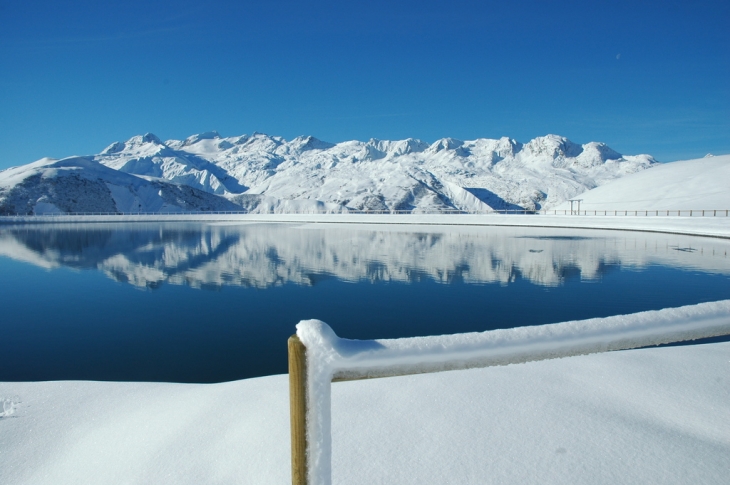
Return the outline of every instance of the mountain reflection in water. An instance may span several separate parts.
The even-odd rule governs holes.
[[[0,349],[0,381],[83,380],[218,382],[287,372],[286,342],[300,319],[319,318],[329,323],[342,337],[359,339],[390,338],[470,332],[608,316],[730,298],[729,240],[633,232],[500,227],[292,224],[146,224],[0,225],[0,305],[2,309]]]
[[[229,286],[264,288],[291,283],[310,286],[331,278],[347,282],[392,282],[413,283],[428,280],[440,283],[505,284],[521,280],[548,287],[560,286],[569,277],[587,281],[597,280],[611,268],[624,267],[640,269],[651,264],[730,275],[727,241],[660,234],[532,228],[484,227],[445,227],[253,224],[242,225],[186,224],[151,224],[100,224],[9,226],[0,228],[0,254],[46,268],[63,267],[100,270],[115,280],[143,288],[156,288],[165,283],[202,288]]]

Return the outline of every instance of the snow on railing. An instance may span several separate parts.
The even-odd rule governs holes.
[[[575,211],[567,210],[551,210],[540,211],[541,214],[550,215],[548,214],[557,215],[612,216],[652,216],[656,217],[660,216],[695,217],[704,217],[708,216],[715,217],[721,216],[726,217],[730,216],[730,210],[724,209],[691,209],[689,210],[579,210]]]
[[[392,214],[405,215],[456,214],[488,215],[492,214],[519,215],[565,215],[588,216],[620,216],[667,217],[671,216],[680,217],[730,217],[730,209],[649,210],[548,210],[544,209],[534,210],[523,209],[517,210],[459,210],[455,209],[435,210],[354,210],[348,209],[338,212],[327,210],[314,210],[307,210],[281,212],[271,211],[191,211],[169,212],[80,212],[58,213],[0,213],[1,218],[58,218],[70,216],[101,216],[105,217],[130,216],[172,216],[229,215],[269,215],[278,214],[283,215],[292,214],[311,215],[316,214],[325,215],[369,215]]]
[[[301,321],[296,327],[298,332],[289,339],[289,366],[292,452],[292,484],[297,485],[329,485],[331,481],[331,383],[339,381],[396,376],[519,363],[641,347],[730,334],[730,300],[610,317],[537,326],[440,336],[364,341],[339,338],[326,323],[316,320]]]

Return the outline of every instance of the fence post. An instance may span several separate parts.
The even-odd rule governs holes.
[[[289,380],[290,406],[291,446],[291,461],[292,485],[308,485],[306,419],[306,377],[307,373],[306,348],[295,333],[288,340]]]

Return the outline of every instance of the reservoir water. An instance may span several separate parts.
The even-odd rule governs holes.
[[[326,321],[341,337],[367,339],[480,331],[623,314],[730,298],[730,240],[620,231],[501,227],[243,224],[85,224],[0,226],[0,381],[75,380],[218,382],[286,372],[286,341],[300,319],[317,318]]]

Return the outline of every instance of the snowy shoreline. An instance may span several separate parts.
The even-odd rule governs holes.
[[[141,223],[174,222],[231,223],[359,224],[471,226],[499,226],[580,229],[601,229],[665,233],[709,237],[730,238],[730,217],[720,216],[693,217],[659,216],[613,216],[539,215],[453,214],[449,215],[429,214],[227,214],[156,214],[152,215],[87,215],[83,216],[65,215],[43,216],[0,216],[0,224],[63,223],[82,223],[137,222]]]

